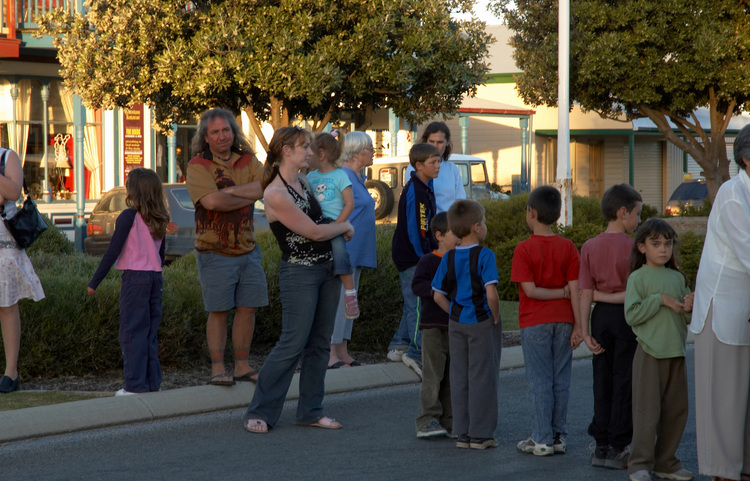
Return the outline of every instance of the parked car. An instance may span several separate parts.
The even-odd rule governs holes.
[[[670,197],[666,205],[666,214],[674,216],[679,216],[683,207],[699,207],[703,205],[704,201],[708,196],[707,188],[705,179],[698,179],[683,182],[677,187]]]
[[[170,218],[165,239],[165,256],[167,260],[173,260],[192,251],[195,243],[195,209],[186,188],[185,184],[164,184],[164,190],[169,204]],[[84,241],[85,251],[90,255],[103,255],[108,247],[112,238],[117,217],[126,207],[126,190],[124,186],[118,186],[105,193],[94,208],[88,220],[87,231],[87,236]]]
[[[397,218],[397,207],[401,192],[408,179],[406,177],[406,172],[409,165],[408,156],[397,156],[376,159],[371,167],[368,167],[366,172],[368,179],[365,184],[370,194],[375,201],[375,217],[378,222],[389,223],[395,223]],[[484,159],[474,156],[459,154],[452,154],[449,160],[458,166],[462,179],[467,198],[477,200],[495,198],[507,198],[507,195],[492,191],[488,178]]]
[[[195,209],[186,187],[182,182],[175,184],[164,184],[164,189],[170,213],[170,221],[167,228],[165,251],[165,260],[173,260],[194,250],[195,240]],[[114,230],[117,217],[127,207],[125,202],[126,190],[124,186],[116,187],[105,193],[94,208],[88,220],[87,231],[87,236],[84,242],[85,251],[90,255],[103,255],[110,243]],[[266,219],[263,201],[259,200],[255,202],[254,219],[254,231],[268,230],[268,223]]]

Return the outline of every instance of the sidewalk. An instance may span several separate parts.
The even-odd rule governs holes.
[[[254,383],[239,383],[232,387],[206,386],[191,387],[141,395],[110,397],[9,411],[0,412],[0,444],[26,439],[132,423],[137,423],[180,416],[192,415],[214,411],[244,408],[250,403],[254,390]],[[347,369],[329,370],[326,376],[326,394],[372,389],[420,382],[420,378],[402,363],[391,362]],[[520,346],[503,348],[500,369],[505,370],[523,367],[523,354]],[[298,399],[298,374],[294,375],[286,400]],[[573,360],[590,357],[591,353],[583,344],[573,352]]]

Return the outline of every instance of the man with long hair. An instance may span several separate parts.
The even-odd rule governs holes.
[[[253,235],[253,204],[264,195],[260,184],[263,167],[257,159],[246,136],[242,133],[232,113],[223,109],[212,109],[202,115],[198,129],[192,141],[193,158],[188,165],[186,179],[188,191],[196,209],[196,257],[205,308],[209,312],[207,324],[207,342],[212,366],[209,385],[233,385],[237,381],[257,381],[257,373],[249,364],[249,352],[255,324],[255,310],[268,304],[266,277],[261,265],[261,254]],[[235,361],[233,376],[226,371],[224,361],[229,311],[236,308],[232,336]],[[233,194],[225,191],[229,186],[237,186]]]

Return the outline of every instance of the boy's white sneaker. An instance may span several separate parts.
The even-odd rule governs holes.
[[[561,433],[556,433],[554,437],[553,450],[555,454],[562,454],[566,453],[566,449],[567,447],[566,442]]]
[[[521,452],[532,454],[539,456],[545,456],[554,455],[555,451],[553,445],[541,444],[534,441],[532,437],[529,437],[528,439],[521,441],[517,445],[517,449]]]
[[[115,396],[122,396],[131,395],[138,394],[133,392],[128,391],[123,388],[122,388],[115,393]]]
[[[388,352],[387,357],[389,361],[396,362],[401,362],[404,351],[397,349],[393,349]]]
[[[422,379],[422,368],[421,363],[410,357],[405,353],[402,356],[402,361],[406,366],[410,368]]]

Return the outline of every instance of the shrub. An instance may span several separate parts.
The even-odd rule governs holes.
[[[677,249],[675,253],[675,258],[678,266],[686,275],[688,279],[688,285],[693,291],[695,286],[695,282],[702,252],[705,237],[691,232],[686,232],[679,237],[677,244]]]
[[[529,237],[530,233],[526,220],[526,204],[529,194],[521,194],[504,201],[487,201],[483,203],[486,209],[487,237],[484,244],[495,252],[499,276],[498,291],[501,300],[512,301],[518,301],[518,286],[510,281],[510,277],[513,253],[516,245]],[[564,237],[571,239],[579,250],[586,240],[602,232],[606,227],[598,201],[593,198],[573,195],[573,222],[571,226],[563,227],[553,225],[553,231]]]
[[[37,252],[41,252],[52,255],[65,254],[71,254],[75,252],[74,244],[68,240],[67,236],[50,221],[49,217],[45,214],[43,217],[48,227],[36,241],[27,249],[28,255]]]
[[[86,295],[86,287],[101,258],[68,251],[69,243],[54,226],[43,234],[53,240],[42,242],[41,237],[28,253],[45,290],[47,298],[37,303],[26,299],[20,302],[23,329],[20,366],[24,377],[42,376],[77,375],[119,368],[122,363],[117,337],[118,333],[120,272],[112,270],[100,285],[94,298]],[[205,331],[207,314],[204,310],[194,253],[177,260],[164,268],[163,317],[160,333],[160,358],[164,366],[208,364]],[[398,275],[391,258],[391,243],[394,225],[377,226],[377,268],[362,270],[359,298],[362,315],[355,323],[350,348],[356,351],[385,351],[400,321],[403,306]],[[526,195],[517,195],[507,201],[486,201],[488,234],[485,244],[495,252],[499,275],[498,291],[501,300],[517,301],[518,287],[510,279],[512,257],[515,246],[530,235],[525,220]],[[281,330],[281,308],[278,285],[279,248],[272,234],[264,231],[256,236],[269,289],[269,305],[257,311],[253,351],[267,351],[278,340]],[[579,248],[589,238],[601,232],[605,225],[595,200],[573,196],[574,222],[570,227],[559,228],[560,234],[572,239]],[[704,238],[688,232],[681,237],[679,264],[693,285]],[[228,341],[227,353],[231,353],[232,347]]]

